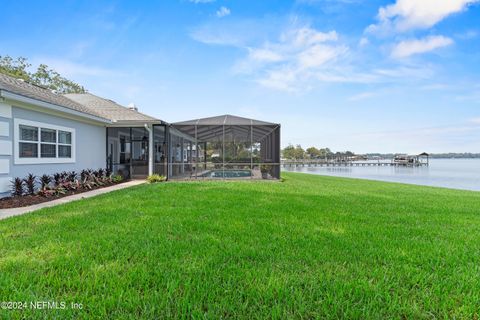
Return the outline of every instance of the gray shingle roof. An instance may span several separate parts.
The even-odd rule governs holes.
[[[157,119],[118,104],[111,100],[105,99],[89,93],[84,94],[67,94],[64,96],[86,107],[93,112],[100,114],[101,116],[117,122],[140,121],[161,121]]]
[[[63,107],[73,110],[102,118],[108,119],[103,116],[94,110],[76,102],[71,100],[60,94],[55,93],[47,89],[0,73],[0,90],[2,90],[29,98],[41,101]]]
[[[173,123],[173,125],[231,125],[263,125],[267,126],[278,125],[278,124],[257,120],[242,117],[226,114],[226,115],[197,119],[186,121]]]

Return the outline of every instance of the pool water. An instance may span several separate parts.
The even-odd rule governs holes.
[[[240,178],[251,177],[252,175],[251,171],[249,170],[212,170],[201,175],[201,177],[210,178]]]

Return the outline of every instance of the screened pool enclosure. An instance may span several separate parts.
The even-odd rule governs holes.
[[[172,161],[171,177],[205,178],[276,179],[280,178],[280,125],[272,123],[229,115],[220,116],[179,122],[172,124],[171,137]]]
[[[145,126],[107,128],[107,166],[126,177],[139,178],[144,177],[151,173],[156,173],[164,175],[171,179],[278,179],[280,175],[280,124],[271,123],[229,115],[220,116],[180,122],[172,124],[160,123],[143,124]]]

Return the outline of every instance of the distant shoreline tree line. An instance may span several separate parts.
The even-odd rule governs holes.
[[[326,159],[330,158],[351,157],[356,155],[350,151],[340,152],[334,152],[327,148],[321,148],[319,149],[313,146],[306,149],[303,149],[300,144],[295,146],[290,144],[282,150],[282,158],[292,160],[315,159]]]
[[[19,57],[15,59],[7,55],[5,56],[0,56],[0,73],[2,73],[18,79],[21,79],[27,82],[56,92],[60,94],[77,93],[85,93],[87,92],[85,88],[77,83],[62,76],[57,72],[44,64],[40,64],[34,73],[29,71],[32,65],[28,62],[27,58]]]
[[[326,159],[352,157],[363,157],[367,159],[383,158],[384,159],[391,159],[400,154],[387,153],[389,154],[375,153],[370,153],[358,155],[351,151],[339,152],[334,152],[327,148],[322,148],[310,147],[304,150],[301,145],[294,145],[290,144],[282,150],[282,158],[290,160],[303,160]],[[437,153],[435,154],[429,154],[429,158],[448,159],[476,159],[480,158],[480,153]]]
[[[467,153],[433,153],[429,154],[429,158],[438,159],[476,159],[480,158],[480,153],[471,153],[465,152]],[[370,158],[374,157],[378,157],[388,159],[394,158],[397,154],[387,153],[389,154],[373,153],[367,153],[366,156]]]

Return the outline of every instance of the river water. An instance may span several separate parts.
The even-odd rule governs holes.
[[[421,185],[443,187],[457,189],[480,191],[480,159],[430,159],[430,166],[426,167],[393,167],[388,166],[342,167],[301,167],[281,168],[285,171],[299,172],[312,174],[365,179]]]

